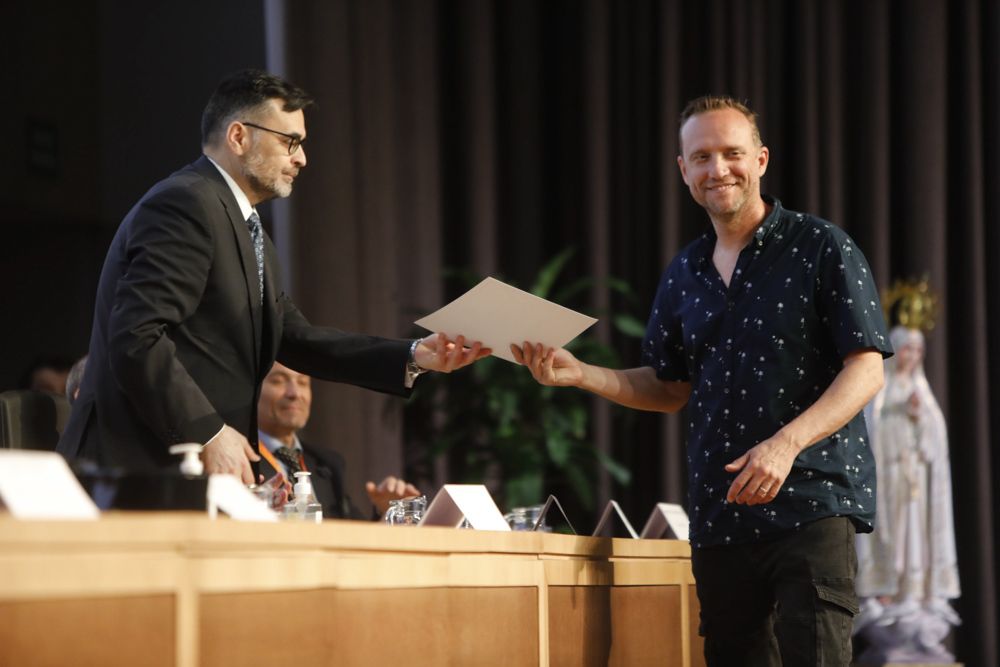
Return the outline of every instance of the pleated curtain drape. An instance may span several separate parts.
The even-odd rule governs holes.
[[[955,605],[965,622],[955,633],[958,658],[971,665],[999,664],[996,567],[1000,532],[993,491],[1000,469],[992,444],[1000,432],[1000,393],[989,379],[1000,377],[1000,355],[987,337],[1000,323],[998,203],[1000,173],[990,163],[1000,150],[1000,6],[995,0],[944,0],[805,2],[800,0],[614,1],[331,0],[285,3],[286,75],[315,94],[320,106],[308,114],[308,167],[292,200],[288,278],[298,304],[315,322],[392,336],[418,335],[411,322],[456,295],[443,269],[462,268],[526,283],[547,260],[570,245],[578,249],[566,270],[574,276],[625,278],[646,309],[668,259],[704,229],[708,219],[691,200],[677,172],[677,115],[688,98],[715,91],[745,98],[757,112],[772,161],[762,187],[792,209],[810,211],[843,226],[865,252],[880,283],[927,274],[943,305],[937,327],[928,335],[927,375],[948,420],[963,596]],[[413,453],[404,446],[402,403],[353,389],[318,384],[309,439],[339,447],[348,460],[351,489],[378,475],[404,471]],[[634,481],[623,489],[600,477],[600,498],[616,497],[637,522],[657,500],[682,501],[685,487],[683,435],[679,418],[638,414],[632,442],[616,441],[618,411],[596,400],[590,427],[597,446],[631,466]],[[601,322],[596,333],[618,347],[626,364],[638,363],[638,345]],[[589,298],[593,313],[625,307],[620,298],[597,286]],[[449,478],[445,460],[422,483],[430,490]]]

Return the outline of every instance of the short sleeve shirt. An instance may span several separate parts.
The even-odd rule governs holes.
[[[833,516],[848,516],[860,532],[871,532],[875,513],[875,465],[863,416],[860,412],[839,430],[800,453],[774,501],[756,506],[729,504],[725,496],[735,477],[723,467],[778,431],[814,403],[832,383],[848,353],[870,347],[889,357],[892,352],[874,280],[865,257],[846,233],[825,220],[783,209],[779,201],[765,196],[772,209],[739,257],[728,289],[711,261],[716,239],[712,229],[688,246],[673,260],[661,278],[642,348],[642,364],[653,367],[659,379],[690,382],[693,388],[686,408],[689,487],[690,540],[694,548],[744,543],[772,537],[818,519]]]

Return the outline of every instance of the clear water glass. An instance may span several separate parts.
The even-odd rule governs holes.
[[[510,512],[503,516],[513,531],[530,531],[534,529],[535,524],[538,520],[545,505],[531,505],[533,506],[519,507],[512,508]],[[548,532],[552,529],[543,523],[538,528],[539,531]]]
[[[384,518],[386,524],[393,525],[417,525],[423,517],[427,506],[427,500],[425,495],[417,496],[391,500]]]

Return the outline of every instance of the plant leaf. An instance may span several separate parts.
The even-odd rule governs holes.
[[[560,253],[546,264],[540,271],[536,281],[531,289],[531,293],[542,298],[547,298],[552,286],[565,265],[574,253],[576,248],[570,247]]]
[[[564,470],[571,487],[577,496],[581,504],[585,509],[592,510],[595,504],[594,485],[592,481],[582,468],[576,465],[573,465]]]
[[[589,289],[595,284],[595,280],[590,277],[584,277],[578,279],[557,291],[551,299],[557,303],[564,305],[571,302],[575,297]]]
[[[615,481],[623,486],[630,485],[632,475],[629,469],[605,453],[595,448],[594,452],[602,466],[605,468]]]
[[[545,440],[546,448],[553,463],[559,468],[564,468],[569,460],[572,449],[572,442],[563,431],[549,431],[546,434]]]
[[[508,476],[505,482],[504,487],[507,507],[529,506],[541,502],[543,490],[543,479],[541,467],[515,476]]]
[[[641,339],[645,337],[646,333],[646,328],[645,324],[633,316],[625,314],[614,315],[612,320],[616,329],[620,332],[624,334],[632,337]]]

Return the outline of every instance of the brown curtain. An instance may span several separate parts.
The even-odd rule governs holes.
[[[943,0],[808,2],[796,0],[576,2],[337,0],[287,3],[288,76],[316,93],[321,107],[310,116],[309,169],[293,201],[291,280],[297,301],[314,321],[388,335],[413,334],[409,322],[456,294],[441,272],[448,266],[525,281],[548,259],[570,244],[576,247],[571,274],[624,277],[647,305],[667,260],[706,226],[706,216],[691,202],[676,171],[676,116],[686,99],[712,91],[744,97],[761,115],[761,129],[773,159],[763,187],[790,208],[820,214],[845,228],[865,251],[880,282],[928,274],[943,303],[938,326],[928,337],[927,372],[949,422],[963,597],[955,605],[965,622],[956,632],[957,657],[969,664],[998,664],[996,567],[1000,543],[992,489],[1000,474],[990,443],[1000,431],[1000,394],[988,380],[1000,376],[1000,355],[988,344],[987,333],[1000,323],[998,202],[1000,174],[988,161],[1000,153],[1000,6],[993,0]],[[621,489],[602,477],[600,495],[619,499],[631,517],[641,521],[657,499],[681,500],[684,492],[683,438],[677,418],[640,414],[630,442],[616,441],[618,410],[597,403],[591,428],[597,443],[633,468],[633,483]],[[363,478],[403,469],[401,404],[348,388],[317,387],[313,439],[337,444],[348,457],[353,489]],[[598,334],[618,346],[627,364],[638,362],[637,345],[601,324]],[[619,298],[595,287],[592,311],[625,307]],[[425,485],[434,486],[448,477],[443,463]]]

